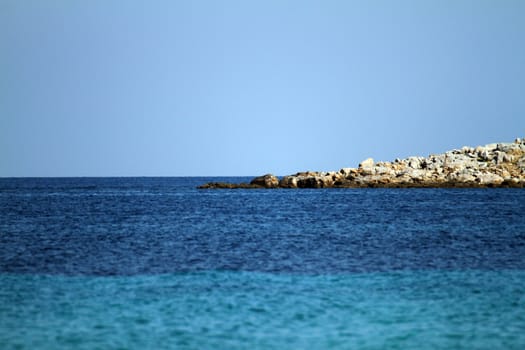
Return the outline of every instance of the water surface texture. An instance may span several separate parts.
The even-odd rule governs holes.
[[[144,348],[231,349],[259,348],[378,349],[467,349],[525,349],[525,192],[520,189],[349,189],[285,190],[196,190],[197,185],[211,181],[246,181],[241,178],[51,178],[47,179],[0,179],[0,344],[2,348],[87,348],[140,349]]]

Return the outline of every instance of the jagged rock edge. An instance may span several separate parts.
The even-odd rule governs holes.
[[[525,139],[518,138],[512,143],[496,143],[474,147],[465,147],[426,157],[409,157],[405,159],[397,159],[392,162],[376,162],[370,157],[359,164],[358,168],[343,168],[338,171],[326,172],[300,172],[293,175],[286,175],[280,179],[274,175],[268,174],[254,178],[249,184],[245,183],[235,184],[220,182],[211,182],[197,187],[201,189],[265,189],[288,188],[375,188],[442,187],[449,188],[511,187],[520,188],[525,187]]]

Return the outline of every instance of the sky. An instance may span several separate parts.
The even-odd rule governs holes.
[[[248,176],[269,173],[284,175],[306,170],[327,171],[356,166],[367,157],[385,161],[416,155],[425,156],[468,145],[475,146],[495,142],[510,142],[525,135],[525,1],[515,0],[311,1],[154,0],[150,1],[118,0],[0,0],[0,177],[69,176]]]

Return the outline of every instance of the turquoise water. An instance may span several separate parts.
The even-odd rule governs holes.
[[[315,276],[240,272],[207,272],[137,276],[96,277],[5,274],[0,275],[0,343],[2,348],[25,349],[138,349],[151,348],[216,349],[319,349],[323,348],[358,349],[524,349],[525,343],[525,271],[413,271],[408,272],[322,275]]]

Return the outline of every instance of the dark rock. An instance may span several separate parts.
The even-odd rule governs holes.
[[[284,176],[279,182],[279,187],[282,188],[297,188],[298,186],[297,182],[297,178],[294,176]]]
[[[267,175],[260,176],[253,179],[250,183],[250,185],[261,186],[259,187],[270,188],[275,188],[279,187],[279,179],[275,176],[271,174],[265,174]]]

